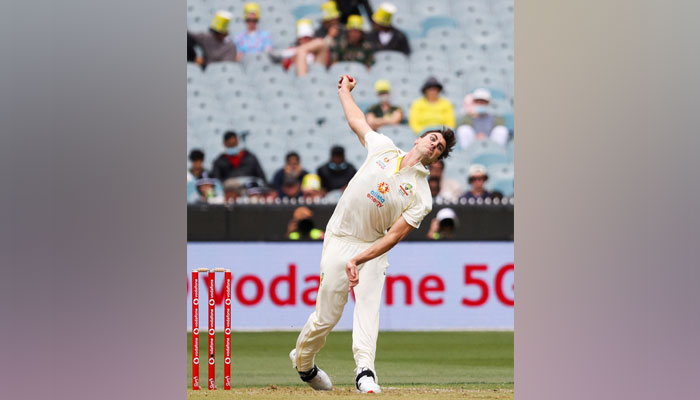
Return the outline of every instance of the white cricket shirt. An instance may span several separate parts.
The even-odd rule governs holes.
[[[427,179],[429,172],[427,168],[420,163],[399,170],[400,162],[405,154],[388,137],[371,130],[365,136],[365,146],[368,151],[368,157],[346,187],[325,230],[336,236],[368,242],[373,242],[384,236],[388,228],[402,216],[411,226],[418,228],[422,220],[432,209],[432,199]]]

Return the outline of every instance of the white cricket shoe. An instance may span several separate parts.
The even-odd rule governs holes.
[[[358,368],[356,371],[356,386],[359,392],[364,393],[381,393],[381,388],[376,382],[376,377],[372,370],[368,368]]]
[[[315,365],[311,370],[304,372],[298,371],[301,379],[305,382],[312,388],[316,390],[332,390],[332,383],[328,375],[322,370]],[[292,362],[294,368],[296,369],[296,349],[293,349],[289,354],[290,359]]]

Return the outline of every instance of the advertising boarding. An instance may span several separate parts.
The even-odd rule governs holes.
[[[402,242],[390,251],[380,313],[380,330],[512,330],[514,322],[514,250],[512,242]],[[232,271],[232,330],[300,330],[314,308],[319,282],[319,265],[322,248],[322,242],[287,243],[264,242],[203,243],[188,243],[187,270],[187,329],[192,330],[191,312],[192,302],[191,272],[195,268],[224,268]],[[223,330],[224,273],[216,273],[214,294],[217,330]],[[335,329],[351,330],[354,299],[351,291],[343,315]],[[203,305],[208,303],[208,274],[202,272],[199,276],[199,298]],[[199,307],[199,320],[206,324],[208,307]]]

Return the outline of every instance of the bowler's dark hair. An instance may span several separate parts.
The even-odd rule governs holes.
[[[442,130],[437,129],[426,131],[419,137],[423,137],[431,133],[440,133],[446,141],[446,146],[444,150],[438,159],[438,160],[442,160],[448,157],[450,152],[451,152],[456,143],[456,138],[454,133],[451,129],[447,128],[440,129]]]

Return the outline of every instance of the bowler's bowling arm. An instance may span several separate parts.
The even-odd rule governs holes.
[[[385,236],[376,242],[371,246],[351,259],[360,270],[362,264],[384,254],[392,248],[410,233],[415,228],[407,223],[403,216],[400,216],[396,222],[392,226]]]
[[[339,98],[347,121],[350,127],[355,132],[364,148],[365,142],[364,138],[366,133],[372,130],[367,122],[364,114],[354,101],[350,92],[347,87],[343,86],[338,91]]]

